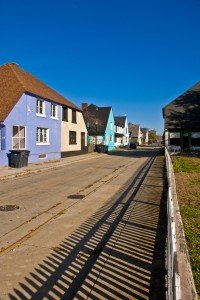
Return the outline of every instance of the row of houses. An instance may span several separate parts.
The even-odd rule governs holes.
[[[9,165],[10,150],[30,150],[29,163],[42,162],[45,160],[53,160],[72,155],[87,153],[89,145],[103,144],[108,146],[108,151],[114,150],[117,147],[124,146],[128,146],[129,142],[135,140],[139,145],[143,143],[148,143],[148,130],[137,125],[128,123],[126,116],[114,116],[112,107],[99,107],[93,104],[82,103],[82,108],[80,108],[32,75],[19,67],[16,63],[8,63],[0,67],[0,166]]]

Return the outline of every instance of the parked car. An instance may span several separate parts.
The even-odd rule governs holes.
[[[129,148],[132,149],[137,149],[137,142],[132,142],[129,144]]]

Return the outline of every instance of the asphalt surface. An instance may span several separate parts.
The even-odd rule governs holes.
[[[164,299],[165,289],[164,275],[165,277],[163,249],[165,250],[165,223],[160,221],[165,218],[165,205],[161,205],[165,199],[164,159],[155,150],[133,150],[117,152],[107,155],[98,155],[94,158],[72,163],[72,164],[8,180],[2,182],[0,188],[0,206],[13,205],[16,209],[12,211],[0,211],[1,224],[0,231],[0,299]]]

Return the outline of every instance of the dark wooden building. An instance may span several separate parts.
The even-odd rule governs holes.
[[[200,82],[195,85],[163,108],[163,113],[165,133],[165,142],[167,146],[183,151],[200,150]]]

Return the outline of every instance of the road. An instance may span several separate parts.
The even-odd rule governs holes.
[[[165,213],[161,204],[165,200],[164,193],[165,187],[163,169],[163,158],[152,150],[119,151],[112,155],[99,155],[94,159],[86,160],[52,170],[6,181],[2,183],[0,189],[1,205],[15,205],[16,210],[0,212],[1,223],[0,234],[0,299],[163,299],[157,297],[164,297],[164,256],[163,252],[165,224],[160,224],[160,219]]]

